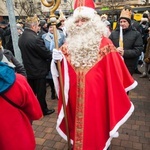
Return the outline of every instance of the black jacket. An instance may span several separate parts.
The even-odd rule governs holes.
[[[127,29],[123,30],[123,41],[124,49],[124,53],[123,58],[124,56],[125,63],[130,73],[133,74],[135,70],[136,64],[142,51],[143,51],[143,43],[141,35],[136,29],[131,26]],[[119,47],[119,37],[120,31],[118,27],[116,30],[112,31],[112,32],[109,38],[111,39],[116,48]]]
[[[26,70],[28,80],[29,79],[34,79],[45,78],[48,72],[48,60],[50,61],[52,57],[52,53],[45,47],[44,42],[35,32],[29,29],[25,29],[23,33],[20,37],[18,43],[19,47],[21,51],[23,62],[24,66]]]

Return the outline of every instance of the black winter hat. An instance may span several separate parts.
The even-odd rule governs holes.
[[[127,20],[130,25],[131,23],[131,19],[124,17],[120,17],[119,20],[119,22],[122,18],[123,19]]]
[[[40,26],[43,27],[47,22],[44,20],[40,20]]]
[[[143,18],[148,18],[148,14],[144,13],[143,14]]]
[[[47,25],[47,29],[48,28],[53,25],[52,24],[50,21]]]

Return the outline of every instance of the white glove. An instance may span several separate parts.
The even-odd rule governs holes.
[[[62,61],[63,57],[63,55],[61,51],[56,49],[53,49],[53,52],[52,57],[54,61]]]

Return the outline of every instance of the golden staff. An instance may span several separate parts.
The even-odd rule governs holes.
[[[56,11],[59,6],[61,1],[62,0],[41,0],[42,4],[47,7],[52,7],[50,11],[50,22],[51,22],[53,27],[54,35],[55,48],[57,49],[59,48],[58,43],[57,31],[56,26],[56,22],[57,20],[55,14],[54,15],[55,9]],[[60,88],[62,96],[63,104],[63,108],[65,120],[66,128],[67,137],[68,145],[68,150],[71,150],[70,135],[69,133],[68,120],[66,108],[66,103],[64,94],[64,90],[63,81],[61,67],[60,61],[57,61],[57,64],[59,75]]]

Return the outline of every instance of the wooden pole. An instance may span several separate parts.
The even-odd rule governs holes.
[[[59,74],[60,89],[62,97],[63,103],[63,108],[65,120],[66,130],[67,138],[68,146],[68,150],[71,150],[70,136],[69,131],[68,121],[68,117],[66,109],[66,104],[64,92],[64,86],[62,74],[61,67],[61,62],[59,61],[57,61],[57,66]],[[58,44],[57,31],[56,26],[53,26],[54,32],[54,38],[56,42],[55,41],[55,46],[57,43],[56,49],[58,49]]]
[[[61,65],[60,61],[57,61],[57,65],[59,76],[60,87],[60,91],[62,96],[63,104],[63,109],[65,121],[66,129],[67,138],[68,146],[68,150],[71,150],[70,136],[69,131],[68,121],[68,117],[66,109],[66,104],[64,92],[64,85],[62,76]],[[54,13],[56,9],[57,9],[60,4],[60,0],[51,0],[49,3],[48,1],[46,2],[45,0],[41,0],[41,2],[42,2],[44,6],[49,7],[53,6],[51,10],[50,11],[50,22],[52,23],[53,27],[54,37],[55,47],[58,51],[59,48],[58,43],[58,39],[56,25],[56,17]]]

